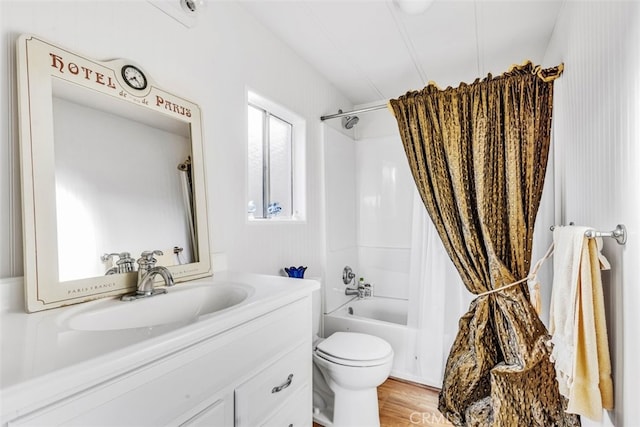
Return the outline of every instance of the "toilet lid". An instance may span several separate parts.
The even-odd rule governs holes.
[[[388,342],[378,337],[366,334],[351,332],[336,332],[329,337],[318,344],[316,350],[323,356],[329,356],[328,359],[336,359],[344,361],[363,362],[369,362],[382,360],[390,356],[393,352],[392,348]]]

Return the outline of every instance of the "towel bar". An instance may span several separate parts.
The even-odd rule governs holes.
[[[551,227],[550,225],[550,230],[553,231],[555,229],[556,225],[552,225]],[[576,224],[574,222],[570,222],[569,225],[571,226]]]
[[[604,232],[593,230],[593,229],[585,231],[585,237],[589,238],[604,237],[611,237],[615,239],[619,245],[623,245],[627,242],[627,234],[626,227],[622,224],[618,224],[614,230],[610,232]],[[549,230],[554,231],[555,226],[551,226]],[[572,222],[570,225],[574,225]]]
[[[610,232],[602,232],[594,230],[587,230],[584,235],[589,238],[602,237],[611,237],[615,239],[619,245],[625,245],[627,238],[626,227],[622,224],[618,224],[614,230]]]

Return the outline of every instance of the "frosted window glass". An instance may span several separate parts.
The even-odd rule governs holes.
[[[258,218],[263,218],[263,210],[264,190],[263,183],[264,151],[264,143],[263,139],[264,133],[263,129],[264,123],[263,119],[264,115],[264,111],[250,105],[248,108],[248,197],[247,210],[248,214]]]
[[[270,152],[269,159],[270,187],[270,204],[277,203],[282,209],[278,216],[289,217],[292,215],[292,134],[292,125],[274,116],[270,116],[269,130],[270,134],[269,141],[269,148]]]

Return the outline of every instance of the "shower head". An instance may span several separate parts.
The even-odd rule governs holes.
[[[358,123],[359,119],[357,116],[347,116],[343,118],[343,124],[344,128],[349,129],[351,129]]]
[[[351,129],[359,122],[359,118],[356,116],[346,116],[342,118],[342,124],[345,129]],[[339,110],[339,113],[342,113],[342,110]]]

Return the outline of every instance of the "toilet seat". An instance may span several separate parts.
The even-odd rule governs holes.
[[[389,359],[393,357],[393,350],[389,343],[375,336],[360,333],[350,332],[336,332],[328,338],[319,343],[316,348],[315,354],[325,360],[342,365],[357,367],[362,367],[377,366],[388,363]]]

